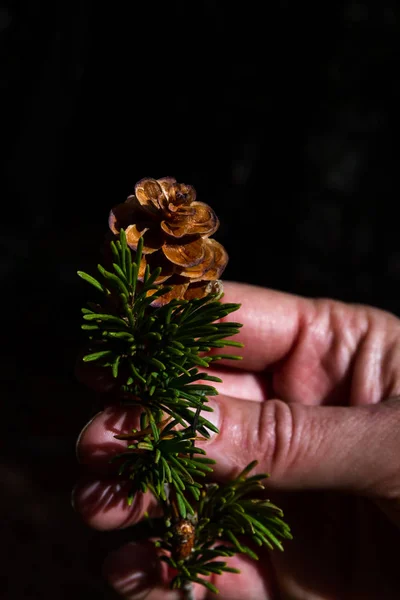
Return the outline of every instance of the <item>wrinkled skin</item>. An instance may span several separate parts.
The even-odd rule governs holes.
[[[268,497],[284,508],[286,520],[291,524],[294,540],[285,543],[285,552],[262,552],[257,563],[239,556],[230,559],[231,565],[241,568],[241,575],[228,574],[212,579],[220,590],[220,600],[361,600],[394,599],[400,597],[400,577],[397,564],[397,550],[400,539],[400,402],[400,321],[393,315],[365,306],[347,305],[329,300],[311,300],[242,284],[226,283],[224,301],[243,304],[233,319],[245,325],[236,339],[245,342],[242,361],[217,368],[225,381],[217,386],[220,393],[214,404],[221,433],[203,444],[209,456],[217,460],[215,475],[218,480],[233,476],[251,460],[259,459],[259,472],[269,472],[272,476],[267,482]],[[152,499],[143,495],[129,508],[124,501],[124,485],[113,480],[107,466],[108,458],[122,448],[113,435],[127,431],[136,421],[137,413],[110,405],[84,429],[78,442],[79,459],[92,470],[92,476],[79,482],[74,492],[75,505],[89,525],[102,529],[125,527],[141,518],[146,510],[154,511]],[[166,568],[159,566],[152,546],[149,542],[125,545],[105,561],[104,574],[120,594],[130,599],[169,600],[181,598],[180,593],[168,589]],[[112,386],[106,375],[91,371],[81,372],[81,378],[98,390]],[[212,598],[206,588],[195,585],[195,599]]]

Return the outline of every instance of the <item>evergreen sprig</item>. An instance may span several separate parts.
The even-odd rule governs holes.
[[[133,482],[128,495],[128,502],[131,503],[137,491],[145,492],[149,489],[159,502],[167,503],[169,499],[169,488],[173,485],[178,512],[184,520],[188,513],[194,515],[194,509],[186,497],[188,491],[197,502],[200,498],[200,491],[203,485],[195,479],[204,478],[206,474],[212,472],[210,465],[216,462],[211,459],[204,457],[199,458],[195,455],[206,455],[205,451],[193,444],[193,432],[190,428],[183,431],[175,430],[178,422],[169,418],[156,425],[152,415],[150,411],[150,425],[140,430],[133,430],[131,434],[114,436],[118,439],[134,441],[127,446],[127,451],[114,456],[112,461],[120,463],[118,474],[126,476]]]
[[[272,550],[276,548],[283,550],[281,539],[291,539],[290,527],[283,521],[283,511],[269,500],[258,497],[265,487],[262,483],[269,475],[264,473],[247,477],[248,473],[257,465],[257,461],[252,461],[241,473],[238,477],[221,487],[215,484],[201,500],[198,511],[199,518],[204,520],[204,525],[201,529],[201,538],[208,540],[215,538],[215,532],[223,531],[238,551],[247,554],[254,559],[258,558],[254,551],[240,543],[237,536],[247,536],[260,547],[264,545]]]
[[[167,532],[166,539],[157,545],[169,552],[162,559],[178,572],[172,585],[179,587],[184,579],[203,584],[214,592],[214,586],[200,576],[238,571],[229,567],[226,561],[214,560],[232,556],[237,553],[245,554],[258,561],[258,554],[241,540],[245,537],[258,546],[265,546],[272,551],[275,547],[283,552],[282,539],[292,539],[289,526],[283,521],[283,511],[269,500],[258,497],[265,488],[261,482],[269,476],[264,473],[247,477],[248,473],[258,464],[255,460],[245,468],[237,478],[221,486],[215,483],[206,485],[202,491],[200,501],[196,503],[195,512],[197,521],[195,542],[190,557],[185,560],[175,560],[170,537]],[[231,542],[229,546],[219,543],[222,539]]]
[[[183,426],[193,422],[192,409],[208,410],[205,406],[209,396],[217,394],[216,388],[196,381],[221,381],[205,372],[199,372],[198,367],[206,368],[213,362],[222,358],[240,360],[238,356],[227,354],[205,354],[213,349],[228,346],[242,347],[240,343],[225,339],[238,333],[241,324],[233,322],[216,322],[239,308],[238,304],[222,304],[216,294],[201,299],[185,300],[173,300],[162,307],[151,309],[151,302],[171,289],[154,283],[160,273],[159,267],[151,273],[147,267],[142,283],[138,279],[143,242],[140,238],[134,263],[127,243],[125,233],[122,229],[118,243],[111,242],[114,273],[108,271],[99,264],[98,269],[105,281],[101,283],[90,275],[79,271],[81,277],[105,295],[105,304],[91,304],[82,309],[84,323],[81,327],[89,333],[90,352],[83,357],[84,362],[96,362],[102,366],[111,368],[114,378],[120,377],[123,392],[122,399],[127,404],[145,404],[153,410],[159,409],[169,414]],[[206,418],[199,416],[196,429],[203,435],[209,437],[209,431],[217,430]]]
[[[102,299],[82,309],[83,321],[82,328],[89,335],[89,351],[83,358],[83,362],[92,362],[110,370],[120,389],[120,400],[125,405],[139,406],[141,411],[139,428],[114,437],[127,443],[126,450],[113,457],[119,476],[132,482],[126,499],[130,504],[137,493],[151,492],[163,509],[162,527],[156,545],[160,548],[161,558],[177,571],[170,586],[185,589],[189,582],[201,583],[214,593],[218,589],[204,577],[225,572],[239,572],[229,567],[225,559],[239,552],[258,560],[257,554],[242,539],[247,538],[255,545],[283,550],[282,540],[291,538],[290,529],[284,521],[282,511],[261,495],[266,474],[247,476],[257,463],[251,463],[237,478],[221,486],[207,481],[214,463],[196,443],[201,437],[206,438],[219,430],[200,413],[213,410],[207,405],[208,398],[219,393],[209,382],[222,381],[205,371],[212,363],[221,359],[241,360],[239,356],[218,351],[226,346],[239,347],[243,345],[230,339],[239,331],[241,324],[224,320],[241,305],[221,302],[221,294],[209,294],[200,299],[173,300],[159,307],[152,307],[152,302],[172,289],[155,283],[162,270],[158,267],[151,272],[148,266],[139,278],[143,246],[143,237],[139,241],[135,255],[127,245],[125,231],[121,230],[118,240],[110,243],[111,267],[98,266],[101,281],[79,270],[78,275],[101,293]],[[155,537],[153,526],[148,536]]]

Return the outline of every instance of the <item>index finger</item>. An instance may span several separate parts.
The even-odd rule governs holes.
[[[312,300],[306,298],[248,284],[224,281],[224,295],[221,302],[232,303],[238,303],[242,305],[237,311],[222,319],[222,321],[236,321],[243,325],[239,333],[233,339],[244,344],[244,348],[236,353],[242,355],[242,361],[235,362],[234,366],[251,371],[262,371],[278,362],[287,356],[291,349],[295,345],[302,322],[311,317],[314,311],[314,305]],[[229,366],[233,366],[232,360],[228,362]]]
[[[220,320],[224,322],[235,321],[243,325],[238,334],[234,336],[234,341],[242,342],[244,347],[233,353],[242,356],[242,361],[223,360],[219,364],[255,372],[260,372],[280,361],[287,356],[296,343],[301,325],[311,317],[315,310],[313,301],[306,298],[248,284],[224,281],[224,295],[221,301],[225,303],[236,303],[242,305],[238,310]],[[79,360],[77,366],[77,376],[80,381],[99,391],[108,391],[116,385],[109,369],[106,370],[90,363],[86,364]],[[215,355],[221,351],[215,351]]]

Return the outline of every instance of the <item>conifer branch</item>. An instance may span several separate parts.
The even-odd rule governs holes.
[[[177,571],[170,587],[183,589],[189,599],[192,583],[200,583],[216,594],[218,589],[206,579],[210,575],[238,571],[230,567],[226,559],[238,553],[246,554],[257,561],[259,556],[247,544],[283,550],[282,541],[291,539],[290,529],[283,519],[282,511],[263,496],[265,474],[248,475],[257,465],[252,463],[234,480],[222,485],[208,481],[214,463],[196,443],[201,437],[206,438],[219,430],[203,415],[212,410],[207,404],[209,397],[219,393],[210,383],[222,381],[206,372],[209,365],[221,359],[240,360],[240,356],[216,350],[226,347],[241,348],[242,344],[231,339],[241,328],[241,323],[225,320],[241,305],[221,302],[222,293],[219,287],[198,297],[179,297],[181,282],[168,285],[157,282],[163,278],[161,265],[150,268],[148,254],[144,254],[146,234],[140,235],[132,248],[132,239],[128,244],[126,230],[120,226],[118,235],[110,244],[110,265],[98,265],[99,279],[78,270],[78,275],[95,289],[99,298],[82,309],[82,328],[89,337],[89,351],[82,359],[109,370],[119,388],[121,404],[137,406],[141,409],[140,427],[114,437],[126,443],[126,449],[112,458],[118,476],[131,482],[126,501],[131,504],[137,493],[151,492],[162,508],[163,515],[156,528],[150,519],[133,527],[131,533],[152,536],[157,528],[160,559]],[[227,260],[219,245],[211,240],[206,248],[207,252],[214,252],[214,263]],[[137,196],[144,206],[147,201],[143,190],[147,179],[137,184]],[[174,185],[168,177],[159,181],[163,191]],[[210,208],[208,228],[215,230],[215,219]],[[175,222],[162,221],[170,236]],[[187,276],[194,266],[181,271]],[[200,226],[205,230],[203,212]]]

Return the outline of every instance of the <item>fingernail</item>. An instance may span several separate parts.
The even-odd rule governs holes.
[[[79,454],[79,446],[84,434],[92,423],[103,411],[100,411],[94,415],[87,423],[83,428],[78,436],[75,447],[75,451],[76,457],[78,462],[82,462],[81,461]]]
[[[81,480],[80,482],[76,483],[73,488],[71,492],[71,505],[74,510],[77,510],[76,503],[77,494],[79,497],[78,499],[80,503],[85,500],[98,490],[100,484],[99,480],[84,486]]]
[[[149,594],[150,589],[156,585],[159,579],[160,573],[160,566],[155,553],[153,545],[149,543],[141,544],[131,543],[110,554],[103,566],[103,571],[110,584],[114,587],[117,592],[123,596],[136,600],[144,598]]]
[[[213,409],[213,412],[201,412],[201,416],[209,421],[214,426],[219,429],[220,427],[221,415],[220,408],[217,402],[212,400],[207,403],[207,406]],[[209,430],[211,438],[218,434],[216,432]]]

